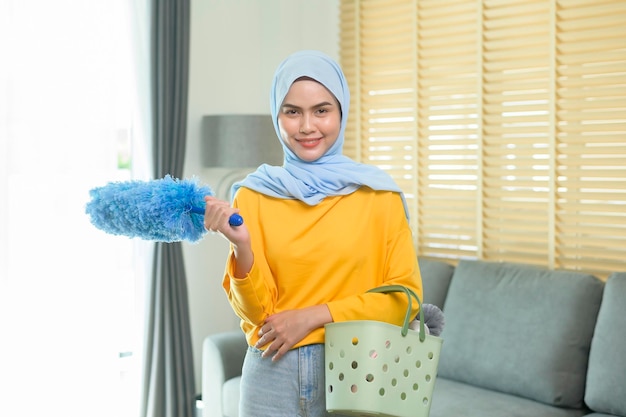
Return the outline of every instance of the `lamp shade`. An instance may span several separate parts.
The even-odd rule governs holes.
[[[283,152],[279,140],[276,135],[270,115],[245,114],[237,115],[208,115],[203,117],[202,126],[202,138],[201,149],[203,167],[235,168],[256,167],[264,163],[272,165],[282,165],[283,159]]]

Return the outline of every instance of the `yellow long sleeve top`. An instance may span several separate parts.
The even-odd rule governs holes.
[[[364,186],[349,195],[327,197],[318,205],[310,206],[300,201],[270,197],[242,187],[236,195],[234,206],[239,208],[249,230],[255,260],[250,271],[245,278],[234,278],[234,258],[232,249],[226,265],[223,286],[232,307],[241,320],[241,326],[250,345],[254,345],[258,339],[258,330],[268,316],[282,311],[326,304],[334,322],[353,320],[377,320],[402,325],[408,304],[405,293],[365,293],[369,289],[384,285],[398,284],[409,287],[422,299],[422,283],[411,233],[399,193],[376,191]],[[324,328],[318,328],[293,347],[324,342]],[[418,312],[417,303],[413,302],[412,318]]]

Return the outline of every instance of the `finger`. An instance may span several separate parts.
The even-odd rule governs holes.
[[[205,214],[204,225],[207,230],[211,232],[220,232],[227,229],[228,225],[229,218],[228,214],[224,214],[222,211],[218,211],[209,215]]]
[[[258,332],[258,336],[261,337],[271,332],[272,331],[272,327],[270,326],[264,326],[260,328]]]
[[[276,337],[272,330],[269,330],[268,332],[264,334],[260,337],[255,345],[256,348],[261,348],[269,343],[273,342],[276,338]],[[259,334],[261,334],[262,330],[261,331],[260,329]]]
[[[271,353],[269,347],[267,349],[262,352],[261,357],[263,358],[267,358],[270,354]]]
[[[215,218],[216,214],[213,210],[212,212],[209,205],[208,204],[205,210],[204,220],[204,224],[205,228],[209,231],[215,231],[216,229],[216,223]]]
[[[276,342],[272,342],[274,343],[269,344],[262,354],[262,358],[266,358],[272,356],[277,349],[273,346],[277,343]]]
[[[289,350],[285,348],[285,345],[283,345],[278,349],[277,349],[275,354],[272,357],[272,361],[274,362],[280,359],[280,358]]]
[[[285,344],[281,341],[275,339],[272,343],[268,345],[264,352],[262,354],[263,359],[272,356],[272,361],[278,360],[281,357],[286,353]]]

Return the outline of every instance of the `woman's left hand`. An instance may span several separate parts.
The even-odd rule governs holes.
[[[266,319],[258,334],[260,338],[254,347],[259,348],[265,347],[262,357],[271,357],[273,361],[278,360],[300,341],[312,331],[332,321],[332,317],[326,304],[299,309],[283,311],[270,316]]]

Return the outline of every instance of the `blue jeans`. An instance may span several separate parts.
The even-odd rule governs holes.
[[[276,362],[272,362],[271,358],[262,358],[260,350],[249,346],[243,365],[241,384],[240,407],[240,417],[326,417],[331,415],[326,412],[325,397],[325,377],[324,344],[315,344],[293,349]]]

